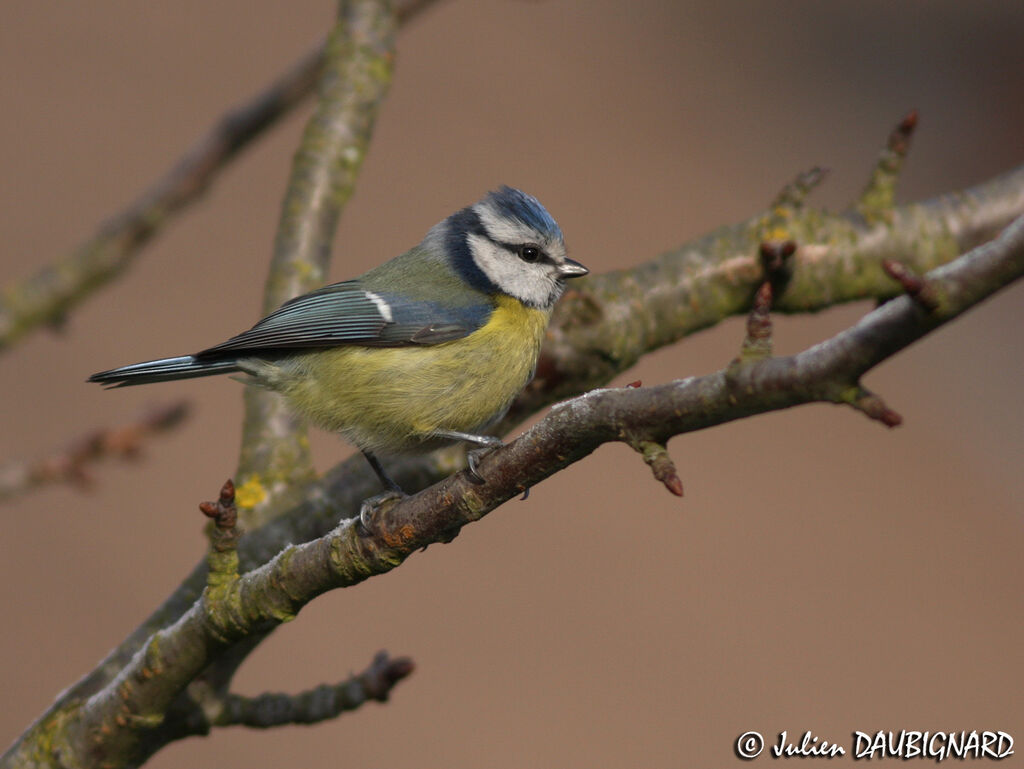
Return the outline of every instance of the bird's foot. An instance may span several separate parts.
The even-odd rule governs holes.
[[[380,511],[388,509],[409,496],[400,490],[390,490],[381,494],[365,499],[361,505],[359,515],[360,524],[367,533],[374,533],[373,519]]]
[[[479,448],[474,449],[467,452],[467,463],[468,467],[466,471],[468,479],[473,483],[477,485],[482,485],[487,481],[478,473],[478,465],[481,459],[488,454],[498,448],[504,445],[500,439],[496,438],[490,438],[488,442]]]

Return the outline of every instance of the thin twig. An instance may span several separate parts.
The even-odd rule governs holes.
[[[923,309],[930,312],[936,310],[940,304],[940,299],[935,294],[934,288],[921,279],[915,272],[902,263],[895,260],[886,259],[882,261],[881,265],[886,274],[898,282],[906,293],[919,303]]]
[[[304,56],[273,83],[254,98],[222,116],[174,165],[168,172],[137,200],[102,226],[97,234],[65,257],[29,278],[6,286],[0,294],[0,352],[40,325],[60,323],[77,305],[124,271],[142,251],[143,247],[163,229],[179,211],[200,199],[220,173],[238,153],[297,104],[310,92],[322,65],[322,49],[318,46]]]
[[[769,206],[769,210],[786,209],[799,210],[805,206],[807,199],[811,192],[825,180],[829,174],[829,169],[816,166],[801,173],[790,183],[783,188]]]
[[[30,277],[12,282],[0,289],[0,353],[41,325],[59,326],[80,303],[121,274],[177,214],[200,199],[227,165],[244,149],[312,93],[323,67],[326,44],[322,42],[312,48],[256,96],[224,114],[144,194],[102,225],[94,236],[67,255]],[[434,0],[397,0],[394,4],[398,22],[406,23]]]
[[[912,109],[893,129],[889,136],[886,146],[880,154],[868,183],[856,206],[857,211],[871,224],[889,221],[895,202],[895,191],[901,170],[909,149],[910,142],[918,123],[918,112]]]
[[[345,712],[355,710],[370,701],[387,702],[394,686],[414,671],[413,661],[404,657],[392,658],[384,651],[380,651],[366,670],[336,684],[325,684],[298,694],[265,693],[253,698],[232,694],[227,697],[220,712],[212,721],[218,727],[240,725],[256,728],[268,728],[292,724],[311,724],[333,719]]]
[[[108,458],[133,460],[139,457],[144,443],[152,436],[171,430],[181,423],[188,414],[188,404],[183,400],[150,409],[134,421],[115,427],[100,428],[90,432],[73,441],[64,448],[38,459],[12,461],[0,466],[0,501],[5,501],[44,485],[64,483],[84,488],[95,482],[89,468]]]

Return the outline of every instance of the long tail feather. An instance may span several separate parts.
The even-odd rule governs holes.
[[[235,360],[202,360],[192,356],[182,356],[144,362],[121,367],[91,375],[87,381],[101,383],[111,387],[120,387],[214,375],[240,371]]]

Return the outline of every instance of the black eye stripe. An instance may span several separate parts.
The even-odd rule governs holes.
[[[495,243],[520,258],[533,263],[544,262],[551,262],[550,258],[546,251],[539,244],[533,243],[516,243],[503,241],[491,240]],[[526,248],[532,248],[537,250],[537,257],[533,259],[524,259],[522,251]]]

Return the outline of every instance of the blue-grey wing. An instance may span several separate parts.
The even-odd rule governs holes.
[[[382,346],[432,345],[464,337],[476,330],[489,319],[492,307],[485,303],[453,308],[442,307],[432,302],[405,298],[393,294],[365,290],[358,281],[348,281],[330,285],[288,301],[249,330],[197,354],[198,358],[219,357],[225,353],[236,353],[326,347],[341,345]]]

